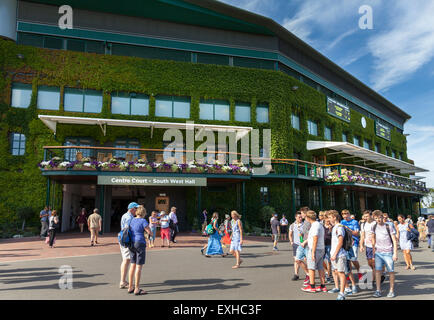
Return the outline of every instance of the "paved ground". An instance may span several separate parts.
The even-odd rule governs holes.
[[[166,249],[156,248],[148,250],[147,259],[142,276],[142,288],[148,291],[148,295],[137,297],[128,295],[126,291],[118,289],[119,278],[120,254],[114,235],[103,236],[100,247],[88,247],[88,238],[77,234],[59,236],[56,249],[50,249],[39,239],[25,239],[0,241],[0,299],[88,299],[185,299],[190,300],[227,299],[276,299],[281,300],[314,299],[323,300],[336,298],[335,294],[321,293],[310,294],[300,291],[302,281],[290,281],[293,271],[292,253],[288,243],[281,243],[279,253],[272,253],[269,239],[250,238],[243,248],[242,257],[244,261],[241,269],[230,269],[235,260],[231,257],[223,258],[219,257],[207,258],[201,255],[199,249],[206,240],[200,236],[182,235],[176,248]],[[427,300],[434,300],[434,253],[428,250],[426,243],[422,243],[422,249],[414,250],[413,255],[417,271],[405,270],[402,254],[400,254],[396,269],[397,273],[396,299]],[[73,271],[73,290],[59,290],[59,280],[62,275],[58,272],[60,267],[65,265],[71,266]],[[347,300],[371,299],[373,290],[364,290]],[[388,289],[387,279],[382,290]],[[361,265],[366,265],[366,261],[363,257]]]

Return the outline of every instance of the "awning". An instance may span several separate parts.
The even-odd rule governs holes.
[[[116,119],[102,119],[98,118],[76,117],[45,115],[38,115],[39,119],[56,134],[57,123],[66,124],[99,125],[105,137],[106,133],[106,126],[136,127],[151,128],[151,138],[152,136],[153,128],[176,129],[191,129],[208,130],[220,132],[236,133],[236,139],[239,140],[250,132],[254,128],[250,127],[230,126],[221,125],[201,124],[190,122],[183,123],[169,122],[147,121],[126,120]]]
[[[401,173],[427,172],[428,170],[421,168],[401,160],[393,158],[377,152],[346,142],[320,141],[307,141],[307,150],[330,149],[337,151],[335,154],[339,153],[343,153],[366,160],[373,162],[373,164],[382,164],[386,165],[391,168],[399,169]]]

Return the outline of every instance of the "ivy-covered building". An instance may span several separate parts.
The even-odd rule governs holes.
[[[118,1],[44,0],[5,0],[0,13],[0,73],[0,170],[2,178],[0,193],[0,224],[12,220],[18,207],[29,206],[38,212],[45,204],[61,211],[62,231],[70,230],[82,206],[90,210],[97,206],[104,217],[104,231],[117,230],[120,216],[130,201],[137,201],[145,205],[148,211],[177,206],[182,230],[197,228],[203,208],[225,214],[234,209],[240,211],[248,228],[264,225],[260,209],[267,205],[291,218],[298,207],[306,205],[316,210],[348,208],[357,215],[365,209],[381,209],[393,216],[399,213],[416,214],[416,204],[426,191],[425,184],[412,175],[426,170],[419,168],[408,158],[403,124],[411,117],[399,108],[270,19],[213,0],[126,0],[120,5]],[[254,129],[271,129],[271,154],[272,168],[269,174],[258,176],[234,166],[229,169],[205,166],[193,169],[187,165],[159,167],[164,146],[163,134],[166,129],[185,126],[186,121],[194,121],[196,133],[203,129],[220,130],[245,134]],[[72,29],[60,27],[65,13],[58,8],[66,4],[72,8]],[[226,145],[215,148],[228,151]]]

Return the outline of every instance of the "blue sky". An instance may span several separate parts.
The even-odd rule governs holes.
[[[397,0],[393,1],[379,0],[219,0],[226,3],[270,18],[283,26],[327,57],[412,116],[405,126],[404,133],[411,135],[407,137],[408,147],[408,157],[418,166],[431,171],[417,174],[425,177],[428,187],[434,187],[434,18],[434,1],[420,0]],[[358,10],[363,5],[371,6],[373,14],[373,29],[359,29],[359,20],[362,16]]]

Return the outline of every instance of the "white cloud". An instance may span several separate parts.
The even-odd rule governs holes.
[[[394,6],[390,6],[390,22],[391,26],[388,30],[373,36],[368,42],[368,46],[375,60],[372,81],[373,88],[378,91],[385,91],[396,84],[406,80],[415,72],[431,60],[434,56],[434,21],[432,18],[434,11],[434,2],[417,0],[409,1],[401,0],[394,2]]]

